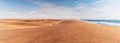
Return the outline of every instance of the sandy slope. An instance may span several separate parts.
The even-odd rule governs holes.
[[[120,43],[120,28],[118,27],[112,27],[99,25],[87,23],[75,20],[0,20],[0,43]]]
[[[27,20],[13,19],[4,19],[0,20],[0,30],[7,29],[19,29],[26,28],[30,28],[43,27],[50,27],[50,26],[59,24],[59,23],[62,21],[49,19],[45,20],[41,20],[43,19],[39,20],[35,19],[31,20]]]

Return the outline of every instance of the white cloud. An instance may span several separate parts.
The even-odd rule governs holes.
[[[75,13],[77,12],[73,9],[72,8],[66,8],[66,7],[47,6],[46,8],[45,6],[43,8],[37,9],[36,10],[30,12],[31,13],[31,16],[33,14],[34,11],[34,15],[37,15],[38,16],[38,18],[51,18],[54,19],[55,17],[56,19],[64,19],[65,18],[65,19],[72,19],[73,18],[74,19],[74,18],[77,18],[76,16],[73,15],[76,15]],[[32,13],[31,12],[32,12]]]
[[[44,3],[35,2],[31,1],[31,2],[36,4],[41,6],[39,7],[41,8],[35,9],[35,10],[23,13],[14,13],[16,12],[11,13],[9,12],[3,16],[3,17],[7,15],[7,14],[12,15],[9,17],[14,18],[47,18],[51,19],[49,18],[56,19],[120,19],[120,11],[119,13],[120,9],[120,5],[119,4],[120,0],[96,0],[96,2],[94,2],[93,1],[92,6],[87,6],[87,5],[82,3],[78,4],[75,8],[73,8],[62,6],[61,7],[59,6],[60,7],[53,5],[55,4],[49,3],[42,2]],[[1,15],[0,17],[2,17]]]
[[[115,3],[119,1],[117,0],[97,0],[96,2],[92,3],[93,5],[94,6],[90,7],[82,3],[78,4],[75,8],[61,7],[54,6],[53,4],[48,4],[48,3],[43,5],[44,7],[45,8],[38,9],[36,10],[36,14],[40,15],[41,16],[42,15],[44,19],[44,17],[49,18],[66,18],[81,19],[120,19],[119,15],[120,17],[120,11],[119,13],[120,9],[118,8],[120,8],[118,3]]]
[[[92,13],[95,14],[89,17],[89,16],[87,17],[91,18],[95,19],[93,18],[99,19],[120,19],[120,11],[119,13],[120,9],[120,4],[119,6],[120,2],[119,4],[120,1],[118,0],[100,0],[101,2],[102,3],[98,2],[99,3],[101,4],[97,4],[97,2],[95,3],[98,5],[94,5],[96,6],[91,8],[92,9],[87,9],[91,11],[88,11]],[[87,16],[86,14],[85,16]],[[104,2],[104,3],[103,4],[103,2]],[[88,14],[89,14],[89,13],[88,12]]]

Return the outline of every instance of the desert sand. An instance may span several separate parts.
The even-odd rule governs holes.
[[[97,24],[88,23],[78,20],[63,20],[47,19],[39,19],[41,20],[35,19],[26,20],[24,19],[25,20],[21,19],[1,19],[0,22],[0,43],[120,43],[120,29],[119,27],[115,27],[105,26]]]

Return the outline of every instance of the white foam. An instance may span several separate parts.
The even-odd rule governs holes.
[[[90,22],[93,23],[105,25],[112,26],[120,26],[120,23],[116,23],[110,22]]]

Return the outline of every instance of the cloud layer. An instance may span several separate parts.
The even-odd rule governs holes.
[[[0,12],[1,16],[0,17],[3,18],[42,18],[57,19],[120,19],[120,11],[119,13],[120,9],[120,4],[119,6],[120,2],[119,4],[120,1],[118,0],[97,0],[94,2],[90,4],[92,5],[88,6],[87,4],[81,3],[76,3],[78,4],[74,7],[59,6],[53,5],[55,4],[50,3],[42,2],[44,3],[33,1],[31,0],[30,2],[38,5],[40,7],[37,9],[35,9],[31,11],[25,12],[13,12],[15,11],[11,12]],[[7,16],[9,17],[6,17]]]

